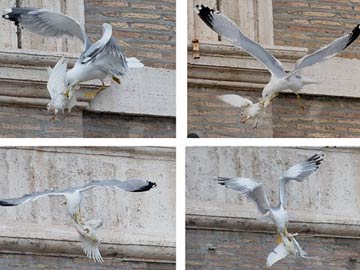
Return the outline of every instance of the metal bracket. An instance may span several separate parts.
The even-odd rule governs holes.
[[[200,57],[200,48],[199,41],[198,39],[194,39],[192,40],[192,44],[193,58],[195,59],[199,59]]]

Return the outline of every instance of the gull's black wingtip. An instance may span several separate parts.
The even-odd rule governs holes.
[[[226,183],[229,179],[230,178],[222,177],[218,177],[214,180],[217,180],[218,184],[223,185],[227,184]]]
[[[215,11],[214,9],[210,9],[210,8],[206,6],[201,4],[200,6],[198,5],[196,5],[197,13],[200,18],[211,28],[213,29],[213,15]]]
[[[0,206],[6,207],[17,206],[15,204],[7,202],[7,201],[0,200]]]
[[[147,191],[155,187],[157,187],[157,184],[155,182],[147,181],[147,185],[145,185],[140,188],[136,190],[131,191],[133,192],[142,192]]]
[[[358,24],[352,31],[349,39],[344,49],[348,47],[350,45],[359,37],[360,33],[360,24]]]

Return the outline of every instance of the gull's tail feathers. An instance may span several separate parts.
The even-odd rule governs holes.
[[[144,68],[144,64],[138,59],[134,57],[130,57],[132,58],[126,58],[127,64],[129,69],[130,68]]]
[[[303,81],[304,85],[313,84],[319,84],[320,82],[320,81],[313,79],[309,77],[306,77],[302,76],[302,83]]]

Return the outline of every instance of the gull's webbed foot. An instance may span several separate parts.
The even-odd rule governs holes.
[[[302,109],[304,112],[305,110],[305,106],[302,104],[300,95],[298,93],[294,93],[296,94],[299,105]]]
[[[281,235],[278,233],[277,233],[275,242],[277,245],[283,242]]]
[[[99,93],[108,87],[110,87],[104,84],[103,85],[99,87],[99,88],[95,90],[84,94],[85,97],[91,99],[91,100],[95,98]]]
[[[50,122],[56,121],[56,115],[54,114],[55,115],[51,115],[49,119],[49,123]]]

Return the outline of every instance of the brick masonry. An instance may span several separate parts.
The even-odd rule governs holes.
[[[175,138],[175,131],[176,127],[175,118],[171,117],[158,117],[146,116],[124,115],[105,113],[98,114],[96,113],[84,111],[83,114],[83,125],[84,137],[93,138],[95,137],[100,138],[100,137],[104,138],[108,137],[119,138]]]
[[[222,90],[211,88],[197,88],[189,87],[188,121],[189,119],[188,133],[195,133],[202,137],[360,137],[360,103],[359,99],[351,98],[316,96],[302,96],[302,102],[305,107],[305,112],[301,109],[295,95],[291,94],[282,94],[275,99],[272,105],[268,107],[265,114],[259,116],[257,121],[253,120],[249,121],[245,124],[240,122],[240,110],[232,107],[217,99],[216,96],[224,94],[238,94],[242,96],[256,100],[260,96],[257,91],[240,91]]]
[[[186,246],[187,270],[214,270],[239,269],[244,270],[263,269],[267,269],[265,265],[267,256],[275,246],[275,235],[267,233],[218,231],[197,229],[187,229],[186,234]],[[308,269],[327,270],[360,270],[360,239],[351,239],[327,237],[318,237],[302,234],[296,238],[300,244],[314,259],[307,259],[288,257],[274,265],[272,269],[287,270],[293,269],[304,270]]]
[[[19,106],[6,106],[2,105],[0,108],[0,137],[86,137],[90,138],[95,137],[112,137],[116,138],[125,137],[145,137],[149,138],[160,137],[175,137],[175,118],[169,117],[142,116],[105,113],[97,113],[85,111],[74,110],[71,114],[67,114],[62,120],[53,121],[49,121],[50,116],[46,109],[35,108]]]
[[[92,39],[98,39],[102,32],[102,25],[105,21],[113,25],[113,34],[120,42],[124,48],[126,55],[141,59],[146,66],[175,69],[175,46],[176,42],[175,38],[176,34],[175,29],[176,0],[148,0],[144,1],[130,0],[85,0],[85,13],[86,29]]]
[[[117,259],[105,258],[103,264],[94,263],[86,258],[73,257],[75,258],[61,257],[50,256],[30,255],[7,254],[2,253],[0,256],[0,264],[2,270],[14,270],[27,269],[31,270],[40,269],[75,269],[79,270],[92,269],[96,269],[103,270],[108,269],[131,270],[139,269],[146,270],[175,270],[175,264],[165,263],[155,263],[130,261],[125,261]]]
[[[312,52],[334,40],[334,37],[339,37],[345,33],[350,31],[360,22],[360,2],[356,0],[352,1],[346,0],[290,0],[273,0],[274,34],[275,44],[285,46],[306,47]],[[343,53],[338,56],[349,58],[360,58],[360,42],[355,42]]]

